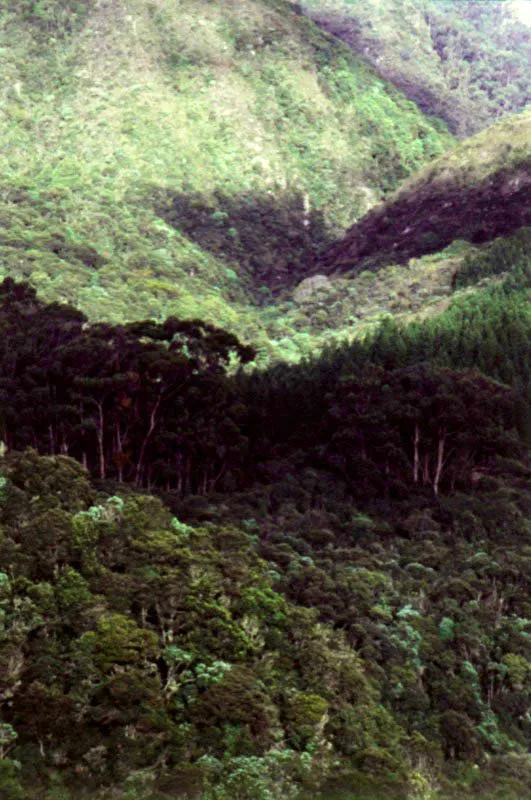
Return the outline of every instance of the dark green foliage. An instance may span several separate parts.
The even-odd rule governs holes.
[[[209,800],[327,800],[353,785],[362,800],[432,800],[438,786],[452,800],[470,796],[522,800],[529,786],[531,507],[528,445],[531,441],[528,235],[525,231],[469,258],[455,276],[455,289],[499,276],[499,286],[459,296],[441,317],[406,327],[388,321],[366,340],[331,349],[299,366],[249,372],[255,351],[219,326],[226,319],[246,336],[277,310],[263,309],[244,324],[239,313],[305,273],[305,261],[356,216],[451,142],[442,123],[428,120],[332,38],[320,34],[291,4],[276,0],[248,3],[179,2],[134,3],[9,0],[0,17],[9,48],[6,58],[6,180],[0,209],[1,253],[6,270],[43,286],[47,299],[69,299],[108,321],[156,316],[127,324],[91,323],[76,307],[44,303],[28,284],[5,280],[0,290],[0,800],[164,800],[181,797]],[[493,58],[506,84],[508,58],[502,53],[471,61],[471,86],[489,94],[494,115],[521,105],[520,64],[513,64],[514,97],[490,84]],[[467,30],[447,29],[440,13],[431,27],[445,65],[491,23],[470,4]],[[421,230],[426,246],[435,247],[434,230]],[[197,296],[205,308],[205,319],[196,319]],[[504,163],[509,151],[502,141],[497,153]]]
[[[238,264],[240,277],[257,300],[264,302],[264,287],[274,290],[298,282],[305,276],[308,262],[333,240],[326,227],[322,212],[316,210],[306,213],[303,195],[288,193],[280,200],[270,194],[234,197],[217,192],[212,200],[188,194],[180,195],[167,191],[154,191],[153,202],[157,213],[169,225],[183,233],[199,245],[231,265]]]
[[[25,792],[19,781],[19,776],[16,764],[6,759],[0,759],[0,796],[1,800],[22,800],[26,797]]]
[[[316,759],[328,760],[325,728],[330,719],[338,729],[340,715],[355,702],[368,721],[379,716],[377,688],[371,685],[357,656],[332,629],[316,626],[316,615],[298,609],[273,589],[267,563],[258,558],[247,535],[232,526],[195,528],[178,523],[154,497],[98,498],[100,504],[61,513],[63,550],[51,563],[33,558],[29,540],[37,552],[50,549],[42,539],[44,527],[32,485],[15,483],[29,456],[43,475],[70,460],[28,455],[12,455],[3,467],[7,496],[18,490],[18,516],[3,503],[0,510],[3,532],[1,564],[11,576],[1,573],[2,699],[0,705],[3,754],[22,757],[22,778],[31,783],[37,797],[56,766],[73,789],[126,785],[129,775],[148,769],[162,786],[177,780],[184,763],[196,762],[203,781],[208,777],[208,760],[225,759],[254,758],[261,771],[277,746],[285,747],[286,775],[279,755],[277,780],[286,780],[290,769],[304,773],[297,751],[313,752]],[[1,762],[8,798],[18,798],[15,762]],[[399,757],[402,740],[381,730],[380,745]],[[40,500],[50,507],[54,498],[43,489]],[[331,681],[321,698],[316,689],[329,677]],[[20,539],[31,529],[32,539]],[[350,743],[351,754],[360,750]]]
[[[531,284],[531,229],[525,227],[512,237],[498,239],[487,249],[480,253],[466,257],[463,264],[454,276],[453,284],[456,289],[476,283],[485,278],[509,274],[506,281],[506,287],[511,289],[526,288]]]
[[[330,408],[331,422],[327,429],[328,456],[336,467],[341,466],[353,481],[367,487],[376,480],[390,487],[393,478],[403,483],[431,485],[436,495],[441,482],[451,486],[467,481],[472,468],[478,470],[487,469],[495,455],[523,454],[516,437],[512,436],[514,399],[506,389],[476,374],[461,374],[446,370],[437,370],[425,364],[387,373],[376,369],[341,381]]]
[[[512,780],[488,766],[487,756],[521,755],[529,743],[530,494],[527,432],[529,428],[529,314],[523,282],[513,283],[508,281],[473,297],[461,297],[439,318],[404,328],[388,321],[368,340],[333,350],[295,368],[281,365],[265,373],[228,373],[254,355],[233,336],[199,320],[88,326],[80,313],[68,307],[42,304],[28,286],[7,281],[1,286],[0,321],[4,341],[1,378],[4,451],[0,466],[0,731],[12,732],[3,753],[7,798],[39,797],[63,784],[75,791],[123,792],[123,798],[204,793],[204,799],[293,797],[355,780],[373,797],[382,792],[399,799],[430,790],[435,775],[451,793],[461,785],[453,773],[472,761],[481,765],[485,785],[518,793],[529,778],[523,760]],[[178,519],[155,498],[137,493],[144,486],[162,493]],[[98,494],[83,466],[63,453],[83,459],[98,481]]]
[[[242,458],[247,444],[238,426],[247,414],[223,375],[228,364],[246,363],[254,357],[252,348],[241,345],[234,335],[200,321],[181,321],[171,318],[160,324],[148,321],[115,327],[101,324],[84,330],[84,316],[70,307],[43,306],[29,287],[6,279],[0,287],[0,318],[4,355],[0,368],[1,428],[6,447],[21,449],[29,444],[51,454],[74,454],[102,479],[112,475],[122,482],[126,478],[140,485],[156,483],[199,493],[213,487],[226,470],[225,458],[231,453]],[[202,465],[198,474],[193,465],[199,459]],[[173,422],[160,423],[168,415]],[[222,413],[211,414],[216,405]]]

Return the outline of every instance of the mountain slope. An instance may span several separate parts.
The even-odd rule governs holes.
[[[442,123],[427,118],[343,45],[279,0],[213,3],[202,0],[185,0],[177,5],[169,0],[108,0],[45,2],[9,0],[0,13],[0,67],[4,76],[0,122],[2,185],[0,189],[0,261],[4,275],[28,278],[46,300],[69,300],[93,317],[119,320],[172,314],[201,317],[239,332],[244,337],[266,341],[254,304],[267,302],[271,290],[282,284],[288,271],[302,275],[310,255],[338,236],[379,199],[453,142]]]
[[[230,377],[224,371],[235,339],[193,323],[86,326],[82,314],[61,304],[43,305],[29,286],[5,280],[0,287],[2,434],[5,439],[0,465],[0,784],[5,800],[69,800],[76,797],[133,800],[313,800],[342,797],[346,800],[523,800],[530,782],[530,696],[531,479],[527,446],[531,441],[531,315],[524,293],[507,283],[454,307],[434,323],[404,327],[389,321],[376,335],[298,365]],[[475,265],[475,276],[495,266],[495,260]],[[529,288],[529,269],[512,280]],[[168,507],[143,491],[161,491]],[[529,251],[523,238],[512,253]],[[99,481],[94,486],[80,459]]]
[[[370,62],[381,75],[389,80],[425,111],[444,118],[452,131],[461,136],[472,135],[502,116],[520,111],[531,99],[529,76],[529,65],[531,58],[531,29],[522,14],[522,4],[484,0],[369,0],[304,0],[302,5],[306,13],[326,30],[340,38]]]
[[[327,250],[319,260],[315,272],[333,273],[374,268],[382,264],[402,263],[411,258],[438,251],[457,239],[464,239],[474,243],[486,242],[531,223],[531,210],[528,201],[531,178],[531,154],[529,150],[531,131],[531,112],[507,119],[461,144],[408,181],[385,203],[373,209],[358,223],[351,228],[345,238]]]

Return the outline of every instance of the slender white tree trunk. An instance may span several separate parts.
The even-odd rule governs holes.
[[[444,460],[445,436],[446,435],[440,434],[438,444],[437,461],[436,470],[434,480],[433,487],[435,495],[438,495]]]

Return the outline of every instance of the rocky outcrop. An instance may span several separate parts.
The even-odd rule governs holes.
[[[403,263],[411,258],[438,251],[458,238],[477,243],[486,242],[531,223],[531,154],[529,144],[531,140],[531,113],[506,120],[463,143],[409,181],[385,203],[376,207],[350,229],[344,239],[327,249],[314,266],[313,273],[330,274],[375,269],[384,264]]]
[[[330,282],[329,278],[323,275],[315,275],[304,280],[297,286],[293,293],[293,299],[298,303],[302,303],[311,298],[320,289],[330,286]]]

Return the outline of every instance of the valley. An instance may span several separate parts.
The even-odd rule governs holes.
[[[526,800],[531,786],[531,278],[529,34],[524,3],[387,0],[5,0],[0,9],[0,630],[0,800]]]

